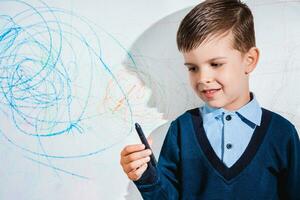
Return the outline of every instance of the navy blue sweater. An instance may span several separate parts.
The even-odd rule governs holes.
[[[203,128],[201,116],[198,108],[186,112],[182,115],[172,122],[165,139],[161,150],[157,168],[155,168],[150,164],[147,169],[139,180],[134,182],[144,199],[164,199],[168,200],[179,199],[203,199],[207,200],[226,199],[253,200],[300,199],[300,146],[299,137],[295,128],[290,122],[281,116],[273,112],[263,109],[262,120],[261,125],[256,128],[248,146],[242,155],[234,165],[229,168],[218,158],[210,144]]]

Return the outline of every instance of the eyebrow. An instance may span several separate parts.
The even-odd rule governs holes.
[[[224,59],[227,57],[214,57],[216,58],[212,58],[206,61],[206,62],[210,62],[220,59]],[[185,66],[195,66],[195,64],[191,63],[184,63]]]

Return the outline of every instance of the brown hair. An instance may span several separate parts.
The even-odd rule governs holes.
[[[198,47],[203,41],[211,37],[211,36],[220,35],[228,31],[232,31],[234,38],[233,44],[233,48],[238,50],[243,53],[246,53],[251,47],[255,46],[255,33],[254,29],[253,16],[250,10],[247,5],[243,3],[239,0],[206,0],[195,7],[185,16],[180,25],[177,34],[177,44],[179,51],[186,52]]]

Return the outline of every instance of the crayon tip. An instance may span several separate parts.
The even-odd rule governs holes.
[[[135,127],[138,128],[140,128],[140,125],[137,123],[135,123]]]

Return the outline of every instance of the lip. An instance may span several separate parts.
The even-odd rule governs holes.
[[[208,99],[213,98],[216,94],[216,93],[220,91],[222,89],[203,89],[201,93]]]

